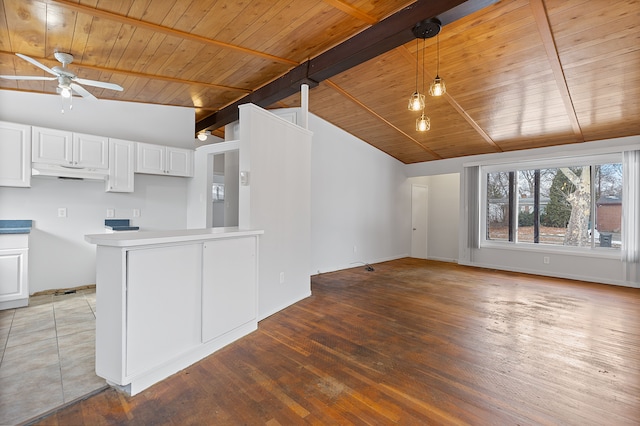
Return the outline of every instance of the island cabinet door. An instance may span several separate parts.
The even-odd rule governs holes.
[[[201,243],[130,250],[127,254],[127,310],[126,375],[131,378],[144,373],[164,363],[201,344],[200,286],[201,280]]]
[[[202,318],[202,343],[206,342],[221,336],[257,318],[257,285],[256,248],[257,240],[254,236],[245,238],[218,240],[205,242],[203,246]]]

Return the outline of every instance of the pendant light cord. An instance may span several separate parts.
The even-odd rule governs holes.
[[[425,69],[424,65],[425,61],[425,39],[423,38],[422,58],[422,69],[423,67],[422,78],[423,87],[422,89],[424,94],[426,94],[425,89]]]
[[[437,35],[437,68],[436,77],[439,77],[439,32]]]
[[[419,57],[418,58],[419,51],[418,53],[419,47],[419,41],[416,37],[416,75],[415,88],[415,92],[418,93],[418,71],[419,67],[418,63]]]

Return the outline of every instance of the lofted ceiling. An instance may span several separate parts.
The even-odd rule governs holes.
[[[70,67],[80,78],[112,82],[123,86],[123,92],[85,86],[97,98],[195,108],[196,130],[208,129],[220,136],[238,104],[250,100],[269,108],[300,106],[300,95],[283,89],[282,81],[301,69],[306,72],[289,82],[310,82],[309,110],[406,164],[463,156],[584,142],[640,134],[640,3],[636,0],[514,0],[479,2],[485,7],[444,24],[439,37],[389,41],[380,35],[397,16],[416,13],[406,31],[422,19],[443,15],[462,1],[430,0],[247,0],[225,1],[185,0],[0,0],[0,75],[47,75],[40,69],[15,55],[20,52],[50,67],[57,65],[53,52],[70,52],[75,58]],[[438,98],[426,96],[426,114],[431,119],[431,131],[420,133],[415,130],[416,113],[407,110],[407,100],[416,87],[416,59],[419,65],[418,90],[422,91],[422,60],[427,87],[436,74],[438,39],[440,46],[439,74],[446,82],[447,94]],[[56,81],[19,81],[0,79],[0,89],[56,94]],[[316,79],[310,69],[326,57],[333,62],[344,46],[353,52],[341,64],[329,63],[330,72]],[[379,47],[364,53],[358,49],[370,39]]]

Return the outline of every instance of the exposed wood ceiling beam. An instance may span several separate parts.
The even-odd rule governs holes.
[[[250,89],[221,85],[210,83],[191,80],[186,80],[173,77],[168,77],[159,75],[142,73],[96,66],[83,64],[74,60],[73,64],[73,68],[85,69],[114,74],[117,74],[141,78],[158,80],[189,85],[198,85],[215,89],[230,90],[246,93],[251,93]],[[57,65],[61,65],[59,63],[48,58],[44,58],[33,56],[30,57],[42,63],[49,63]],[[10,55],[16,57],[14,52],[0,51],[0,55]]]
[[[434,151],[427,147],[411,136],[397,127],[357,99],[332,81],[327,79],[323,82],[335,90],[365,111],[373,116],[377,119],[390,127],[414,143],[427,152],[436,159],[441,159],[443,158]]]
[[[374,24],[378,22],[376,18],[369,15],[348,4],[341,0],[322,0],[326,3],[348,14],[353,17],[362,21],[369,24]]]
[[[318,82],[309,79],[307,67],[309,64],[309,60],[294,68],[284,75],[261,87],[249,94],[196,123],[196,133],[206,129],[215,130],[238,119],[238,106],[247,103],[252,103],[264,107],[268,106],[298,92],[302,84],[308,84],[310,88],[318,86]]]
[[[499,146],[477,123],[458,103],[448,91],[442,96],[467,122],[482,138],[498,152],[504,151]],[[404,45],[396,50],[411,64],[415,63],[415,58]],[[425,69],[423,69],[426,79],[430,81],[434,79],[434,76]]]
[[[442,25],[467,15],[496,1],[492,0],[420,0],[388,17],[340,44],[296,67],[283,76],[225,107],[212,115],[197,122],[195,128],[196,133],[208,129],[217,129],[238,119],[238,105],[252,103],[265,107],[297,92],[302,83],[318,83],[404,44],[415,38],[412,32],[413,25],[422,20],[437,16],[445,18]]]
[[[575,136],[578,142],[584,142],[584,136],[577,117],[574,106],[564,73],[548,18],[546,10],[542,0],[530,0],[530,5],[552,70],[558,88]]]
[[[106,19],[124,24],[146,29],[171,36],[215,46],[238,51],[247,54],[260,57],[277,62],[295,66],[299,62],[284,58],[278,57],[270,54],[215,40],[204,37],[136,19],[106,11],[65,0],[44,0],[48,4],[57,5],[78,12]]]

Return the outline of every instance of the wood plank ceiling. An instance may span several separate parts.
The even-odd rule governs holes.
[[[640,134],[640,3],[635,0],[510,0],[498,2],[444,26],[439,37],[409,42],[325,80],[309,91],[310,111],[407,164],[461,156],[575,143]],[[412,0],[247,0],[225,1],[187,0],[2,0],[0,8],[0,75],[46,75],[44,71],[14,55],[22,52],[50,67],[59,65],[52,56],[55,51],[69,52],[75,56],[70,68],[81,78],[115,82],[125,89],[121,92],[85,86],[97,98],[195,108],[196,123],[252,93],[298,66],[413,4]],[[431,130],[422,134],[415,130],[416,115],[405,107],[416,86],[416,59],[419,65],[419,86],[422,86],[422,59],[426,84],[436,76],[438,38],[440,43],[440,76],[446,81],[447,93],[441,98],[427,97],[426,114],[431,118]],[[16,81],[0,79],[0,89],[56,93],[56,81]],[[268,105],[273,108],[299,106],[299,95],[295,94]],[[222,129],[210,129],[220,136]]]

